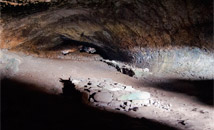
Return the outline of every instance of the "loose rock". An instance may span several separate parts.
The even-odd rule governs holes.
[[[99,92],[94,95],[94,99],[99,102],[103,102],[108,103],[112,101],[113,99],[112,95],[113,96],[110,92]]]
[[[76,84],[76,89],[89,96],[84,96],[84,98],[88,98],[83,100],[88,102],[86,102],[86,103],[103,108],[124,111],[132,111],[130,110],[136,111],[138,107],[148,106],[150,102],[149,100],[150,98],[150,93],[134,89],[132,86],[128,86],[120,83],[115,82],[109,79],[100,79],[102,80],[92,79],[89,78],[84,80],[71,79],[72,83]]]

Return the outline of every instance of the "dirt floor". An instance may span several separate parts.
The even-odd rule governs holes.
[[[156,130],[163,129],[204,130],[210,130],[214,129],[213,88],[213,80],[208,80],[194,81],[174,79],[169,79],[164,77],[160,78],[151,75],[142,79],[137,79],[121,73],[114,68],[98,60],[99,56],[84,57],[72,60],[66,59],[54,59],[38,58],[22,54],[13,53],[5,51],[1,51],[0,59],[7,59],[0,61],[0,67],[2,102],[2,128],[7,129],[85,129],[140,129]],[[69,79],[69,77],[76,78],[94,78],[98,79],[103,78],[111,79],[116,82],[132,86],[136,89],[149,92],[153,100],[158,102],[158,105],[144,106],[135,111],[123,112],[113,111],[102,111],[97,108],[92,108],[87,106],[76,100],[63,94],[62,88],[64,87],[59,78],[65,79]],[[160,106],[164,104],[169,105],[169,110]]]

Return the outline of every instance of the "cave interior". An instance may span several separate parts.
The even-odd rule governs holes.
[[[17,129],[30,130],[47,129],[56,130],[79,129],[87,129],[150,130],[214,130],[214,88],[214,69],[213,18],[213,0],[86,0],[0,0],[0,76],[1,98],[1,130],[12,130]]]

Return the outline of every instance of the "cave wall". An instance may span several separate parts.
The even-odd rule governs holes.
[[[201,71],[206,72],[202,69],[213,64],[213,4],[213,0],[111,0],[107,1],[99,0],[91,0],[87,1],[83,0],[66,0],[64,1],[56,0],[54,1],[47,1],[43,4],[36,6],[40,3],[44,3],[44,1],[37,2],[27,1],[20,5],[12,6],[10,4],[2,6],[1,29],[1,41],[0,48],[18,51],[22,51],[31,54],[35,54],[39,56],[46,56],[53,55],[56,49],[67,44],[66,38],[72,45],[74,41],[79,42],[84,42],[92,44],[106,54],[105,58],[123,61],[134,64],[140,67],[147,67],[153,70],[159,68],[158,71],[169,69],[168,71],[177,70],[187,70],[192,69],[192,64],[196,63],[207,63],[199,66],[192,70],[197,72]],[[186,61],[191,59],[191,65],[187,65]],[[180,67],[176,64],[182,64]],[[10,1],[15,3],[18,1]],[[205,60],[210,59],[209,62]],[[213,70],[213,68],[207,68]]]
[[[49,17],[54,17],[47,11],[36,15],[36,21],[30,19],[33,16],[26,16],[25,19],[29,18],[24,24],[31,27],[24,30],[19,28],[23,36],[21,38],[27,37],[32,34],[25,35],[25,31],[31,32],[32,30],[39,29],[45,33],[47,32],[41,27],[36,26],[42,22],[48,23],[46,27],[50,26],[50,22],[57,26],[62,26],[60,34],[65,32],[76,40],[80,40],[80,35],[77,33],[82,32],[91,39],[92,42],[101,42],[105,44],[111,43],[112,44],[118,45],[123,48],[132,48],[136,46],[143,47],[154,47],[177,46],[183,46],[181,45],[189,46],[204,47],[208,49],[213,49],[212,43],[213,27],[213,8],[211,0],[164,0],[160,1],[154,0],[141,0],[143,1],[136,0],[132,1],[128,0],[122,0],[100,1],[96,0],[86,1],[76,0],[78,1],[68,1],[69,5],[65,1],[61,3],[60,8],[64,8],[68,7],[72,8],[77,7],[82,7],[83,9],[87,9],[87,14],[67,15],[64,17],[57,17],[54,22],[50,21]],[[78,26],[81,30],[68,29],[72,24]],[[85,27],[88,23],[90,29]],[[6,27],[4,30],[10,31]],[[72,32],[66,32],[65,30],[68,30]],[[16,20],[24,20],[22,19],[13,19]],[[85,42],[90,40],[84,39]],[[12,11],[16,11],[15,7]],[[1,44],[5,44],[3,40]],[[4,23],[8,25],[11,23]],[[4,16],[4,11],[2,15]]]

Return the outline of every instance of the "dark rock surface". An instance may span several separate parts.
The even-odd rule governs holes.
[[[201,50],[205,50],[209,53],[213,53],[213,18],[212,20],[213,12],[212,0],[178,0],[174,1],[168,0],[163,1],[149,0],[137,1],[139,0],[117,0],[103,1],[91,0],[87,1],[81,0],[66,1],[56,0],[49,1],[41,0],[39,2],[35,0],[25,1],[21,2],[16,0],[9,2],[19,3],[19,6],[13,6],[14,4],[9,3],[5,5],[5,2],[1,2],[2,9],[1,26],[1,43],[0,48],[13,49],[11,50],[21,51],[42,56],[47,56],[52,55],[56,49],[65,46],[68,48],[74,47],[75,41],[79,42],[90,43],[97,48],[99,48],[98,53],[104,53],[106,58],[120,60],[128,62],[143,62],[144,60],[137,60],[142,57],[138,56],[139,51],[146,53],[149,51],[152,53],[160,48],[168,50],[174,48],[181,48],[185,47],[190,48],[195,47]],[[184,53],[189,51],[184,49]],[[163,55],[161,51],[159,55]]]
[[[67,32],[68,36],[73,39],[78,40],[81,36],[83,41],[97,43],[110,44],[119,46],[123,48],[127,48],[136,46],[143,47],[149,47],[178,46],[192,46],[209,49],[213,49],[212,42],[213,29],[212,31],[213,18],[212,20],[213,12],[212,0],[179,0],[173,1],[169,0],[163,1],[147,0],[139,1],[121,0],[99,1],[90,0],[88,1],[77,0],[75,1],[57,1],[61,4],[60,8],[65,7],[79,7],[87,10],[88,14],[79,14],[72,16],[69,15],[62,18],[58,17],[53,24],[57,26],[62,26],[61,30],[62,30],[61,34],[67,30],[72,29],[74,32]],[[49,17],[52,17],[47,14],[42,17],[37,19],[39,25],[42,21],[46,22],[50,21]],[[30,32],[36,28],[43,29],[39,26],[34,25],[33,19],[31,22],[31,28],[26,28],[26,31]],[[79,26],[79,30],[83,29],[81,33],[79,31],[68,27],[73,25]],[[33,34],[25,33],[24,37],[28,37]],[[9,14],[7,12],[3,12],[2,17]],[[14,17],[19,17],[23,14],[21,14]],[[47,30],[43,30],[47,34]],[[90,28],[90,31],[85,28]],[[51,38],[50,33],[48,37]],[[56,7],[58,6],[54,5],[52,6]],[[24,34],[24,29],[22,33]],[[41,12],[40,16],[42,16]]]
[[[165,0],[161,1],[151,0],[111,0],[107,1],[101,0],[67,0],[63,1],[59,0],[43,1],[45,0],[36,1],[33,0],[21,2],[16,0],[11,1],[12,3],[5,4],[5,2],[1,2],[2,9],[1,26],[1,41],[0,48],[3,48],[15,51],[22,51],[26,53],[44,57],[51,57],[56,58],[63,49],[77,49],[71,52],[78,52],[78,45],[84,45],[96,49],[96,53],[101,55],[104,59],[116,60],[130,63],[142,68],[149,68],[150,70],[163,72],[163,70],[167,70],[168,72],[179,73],[179,75],[196,75],[197,78],[202,77],[210,69],[212,73],[214,68],[212,67],[213,61],[214,50],[213,41],[213,7],[212,0]],[[211,73],[204,77],[213,77]],[[14,3],[20,3],[16,7]]]

